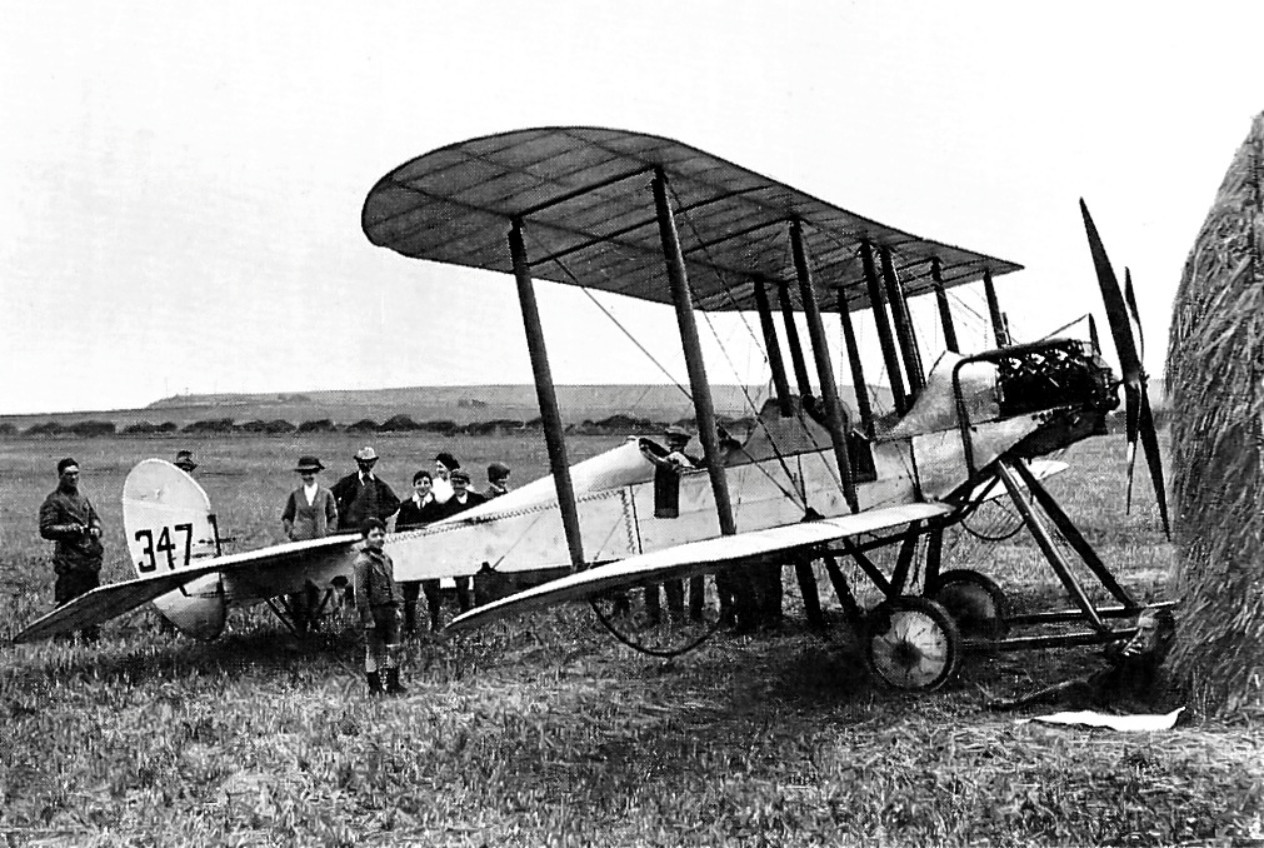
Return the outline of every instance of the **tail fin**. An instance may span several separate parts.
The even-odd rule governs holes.
[[[218,530],[209,499],[202,487],[188,474],[165,460],[147,459],[136,465],[126,478],[123,495],[123,514],[129,552],[138,575],[142,577],[202,564],[219,554]],[[200,639],[212,639],[222,631],[226,616],[226,605],[220,575],[210,574],[194,580],[179,589],[155,599],[153,603],[164,616],[183,632]]]

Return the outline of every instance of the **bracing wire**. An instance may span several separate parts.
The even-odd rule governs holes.
[[[605,306],[596,299],[589,290],[578,278],[560,259],[555,257],[553,261],[571,282],[581,289],[585,294],[620,331],[654,364],[692,404],[693,400],[692,395]],[[804,506],[797,492],[788,490],[759,463],[753,464],[791,501]],[[793,478],[769,432],[769,440],[788,480]],[[748,405],[754,405],[745,385],[738,380]],[[755,420],[759,426],[766,428],[755,409]],[[718,342],[719,338],[708,318],[708,326]],[[727,359],[727,352],[722,344],[720,346]],[[737,372],[730,360],[729,365]]]
[[[591,293],[559,258],[554,258],[553,261],[560,269],[604,314],[669,380],[691,403],[693,399],[692,395],[644,345],[601,303]]]
[[[684,220],[707,256],[710,269],[720,283],[720,290],[738,314],[741,322],[754,342],[756,349],[762,352],[765,366],[769,364],[767,351],[763,351],[763,342],[755,333],[732,293],[732,287],[720,270],[686,209],[683,214]],[[747,404],[754,414],[756,424],[764,430],[777,461],[788,479],[794,479],[785,458],[767,425],[762,421],[744,382],[739,380]],[[801,493],[789,491],[766,470],[756,462],[757,467],[792,501],[806,508],[806,499]],[[703,309],[702,313],[710,331],[718,343],[720,341],[708,311]],[[731,369],[736,373],[736,370],[722,342],[719,346]],[[673,187],[669,187],[678,208],[685,209]],[[812,435],[807,431],[815,447],[821,449]],[[836,477],[834,481],[842,491],[841,479]]]

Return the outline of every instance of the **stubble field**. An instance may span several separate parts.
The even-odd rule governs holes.
[[[890,692],[868,679],[852,636],[835,612],[825,635],[804,628],[793,575],[786,571],[788,624],[754,637],[717,636],[694,652],[668,662],[636,655],[605,637],[586,606],[559,608],[457,636],[426,636],[408,647],[405,697],[373,703],[364,696],[356,628],[350,618],[332,617],[320,633],[299,643],[259,608],[233,611],[227,634],[211,644],[163,633],[147,609],[106,626],[98,645],[11,645],[12,634],[51,605],[50,545],[38,538],[35,516],[60,456],[75,456],[107,528],[105,581],[128,578],[119,499],[123,478],[135,461],[189,447],[203,466],[197,472],[236,551],[281,539],[278,515],[299,454],[317,453],[327,465],[326,484],[347,471],[364,436],[0,440],[0,785],[0,840],[21,845],[260,845],[449,844],[453,845],[1258,844],[1264,800],[1264,744],[1254,728],[1193,719],[1169,733],[1128,735],[1026,724],[983,710],[987,694],[1011,694],[1095,668],[1096,648],[967,657],[960,675],[938,693],[916,696]],[[1066,454],[1073,467],[1049,486],[1129,589],[1144,599],[1161,597],[1170,558],[1143,482],[1131,517],[1123,513],[1123,443],[1116,437],[1081,443]],[[506,461],[519,485],[546,471],[543,441],[375,436],[381,476],[402,493],[411,474],[443,449],[459,455],[480,486],[487,461]],[[951,538],[947,565],[976,567],[999,580],[1018,609],[1066,607],[1061,589],[1025,533],[989,544],[961,531]],[[616,445],[617,438],[578,437],[568,441],[574,462]],[[975,525],[985,535],[1003,535],[1012,519],[998,509]]]

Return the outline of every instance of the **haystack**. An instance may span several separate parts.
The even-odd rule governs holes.
[[[1174,672],[1189,682],[1195,703],[1210,713],[1264,715],[1264,417],[1264,261],[1264,212],[1261,176],[1264,171],[1264,114],[1260,114],[1232,162],[1185,265],[1174,307],[1167,371],[1172,413],[1172,491],[1175,503],[1177,556],[1174,587],[1181,602],[1179,643],[1170,660]]]

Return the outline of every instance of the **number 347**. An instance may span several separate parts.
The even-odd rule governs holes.
[[[169,568],[174,570],[178,567],[187,566],[191,560],[191,552],[193,527],[191,523],[175,524],[172,528],[162,527],[156,540],[152,529],[141,529],[134,534],[137,541],[142,542],[144,546],[141,552],[142,559],[136,564],[141,573],[153,572],[158,567],[158,555],[164,555]],[[183,533],[183,560],[177,565],[177,545],[172,536]]]

